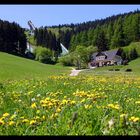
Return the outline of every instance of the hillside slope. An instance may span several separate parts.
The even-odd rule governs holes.
[[[28,78],[26,79],[37,78],[44,79],[48,77],[48,76],[61,74],[68,73],[70,72],[69,68],[64,67],[59,65],[51,65],[43,64],[39,62],[23,58],[12,55],[5,53],[0,52],[0,81],[4,80],[17,79],[23,79]]]
[[[103,76],[106,75],[110,76],[115,75],[119,76],[120,75],[136,76],[140,76],[140,57],[130,62],[128,63],[130,64],[123,66],[125,65],[120,65],[110,66],[100,67],[93,69],[88,69],[81,72],[80,74],[85,75],[94,75],[92,76],[97,75]],[[125,72],[126,69],[132,69],[132,72]],[[119,71],[114,71],[115,69],[119,69]]]

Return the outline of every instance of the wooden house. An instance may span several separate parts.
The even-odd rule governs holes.
[[[90,65],[93,66],[101,67],[101,66],[116,65],[121,65],[122,63],[122,59],[118,52],[118,48],[117,50],[112,50],[108,51],[98,52],[94,53],[91,57],[91,60]]]

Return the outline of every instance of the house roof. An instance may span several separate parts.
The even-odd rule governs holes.
[[[108,57],[104,60],[112,60],[113,59],[116,54],[117,56],[118,49],[116,50],[104,51],[100,54],[105,55]],[[98,56],[99,53],[97,52],[95,53],[91,56],[94,61],[97,55]]]

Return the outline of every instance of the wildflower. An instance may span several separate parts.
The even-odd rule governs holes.
[[[56,113],[55,112],[54,117],[56,117],[60,114]]]
[[[47,118],[43,115],[42,118],[44,120]]]
[[[114,105],[115,104],[108,104],[107,106],[110,108],[119,110],[119,108],[120,108],[118,104]]]
[[[36,103],[33,103],[31,106],[31,108],[37,108]]]
[[[101,132],[105,135],[109,134],[109,132],[106,128],[105,130]]]
[[[140,101],[136,101],[135,104],[140,104]]]
[[[40,110],[38,110],[37,109],[36,114],[39,114],[40,112]]]
[[[85,109],[88,109],[92,108],[92,105],[84,105]]]
[[[30,125],[32,125],[36,124],[36,120],[31,120],[30,123]]]
[[[64,96],[64,99],[68,98],[66,97],[68,96]]]
[[[28,123],[30,121],[28,119],[24,119],[23,118],[22,123]]]
[[[85,98],[81,100],[81,103],[85,102]]]
[[[21,102],[20,98],[18,101],[19,102]]]
[[[22,119],[24,119],[24,116],[21,116],[23,117],[19,117]]]
[[[8,124],[11,126],[15,124],[15,122],[14,121],[10,121]]]
[[[49,105],[45,104],[40,105],[43,107],[47,107]]]
[[[127,114],[122,114],[121,113],[120,118],[123,118],[127,116]]]
[[[29,96],[32,92],[33,94],[33,91],[29,91],[28,94]]]
[[[0,125],[4,125],[5,123],[1,118],[0,121]]]
[[[112,127],[114,124],[114,119],[112,117],[112,119],[108,121],[109,128],[113,128]]]
[[[40,94],[37,94],[37,97],[40,97]]]
[[[3,117],[6,117],[10,115],[9,113],[5,113],[4,112]]]
[[[17,115],[15,114],[11,116],[10,119],[10,120],[14,119]]]
[[[56,111],[57,113],[61,112],[61,109],[59,107]]]
[[[36,100],[37,99],[33,98],[31,100],[32,102]]]
[[[39,120],[40,118],[41,117],[37,116],[36,115],[35,120]]]
[[[129,117],[129,121],[136,122],[138,122],[140,119],[139,117],[135,117],[133,115],[130,119]]]
[[[116,105],[114,105],[114,109],[120,110],[118,109],[120,108],[118,104]]]
[[[72,105],[76,103],[76,101],[71,101],[71,103]]]

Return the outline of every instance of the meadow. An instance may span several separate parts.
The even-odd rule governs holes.
[[[31,60],[27,60],[3,53],[1,53],[0,65],[4,67],[0,67],[0,107],[0,135],[139,135],[140,133],[140,78],[137,73],[139,68],[138,59],[134,61],[128,66],[135,70],[127,73],[122,70],[127,68],[120,66],[121,72],[107,72],[107,68],[103,67],[95,70],[89,70],[81,72],[78,76],[69,76],[70,68],[66,68],[59,65],[52,66],[39,63]],[[7,70],[9,74],[5,75]]]
[[[128,77],[116,76],[113,77],[109,76],[101,77],[103,76],[84,76],[70,77],[66,75],[60,76],[51,76],[44,80],[33,80],[35,79],[17,81],[17,80],[8,81],[0,84],[0,135],[139,135],[140,133],[139,129],[140,121],[140,94],[139,96],[140,88],[140,77],[134,78],[127,76]]]
[[[11,80],[32,79],[30,78],[39,79],[37,78],[46,79],[48,76],[53,75],[60,75],[64,73],[70,74],[69,73],[71,68],[64,67],[60,65],[54,65],[44,64],[37,61],[32,60],[23,58],[22,57],[18,57],[13,55],[1,52],[0,53],[0,81]]]

